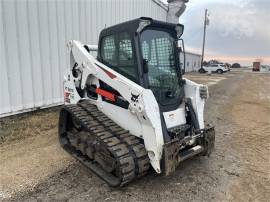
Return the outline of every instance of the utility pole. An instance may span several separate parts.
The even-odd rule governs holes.
[[[209,22],[208,21],[207,15],[208,11],[206,8],[205,10],[204,25],[203,41],[202,53],[201,62],[201,67],[202,69],[204,59],[204,55],[205,43],[206,27],[207,26]]]

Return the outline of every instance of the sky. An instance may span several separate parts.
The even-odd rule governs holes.
[[[189,0],[186,10],[180,18],[180,23],[184,24],[185,28],[183,38],[185,41],[186,50],[198,53],[201,53],[202,46],[204,14],[206,7],[209,12],[209,19],[210,23],[207,27],[206,34],[205,57],[206,60],[215,59],[225,62],[233,63],[237,62],[243,65],[251,66],[252,62],[259,59],[264,64],[270,64],[270,0]]]

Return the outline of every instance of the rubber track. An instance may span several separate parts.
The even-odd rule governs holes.
[[[134,159],[135,165],[135,173],[137,178],[142,176],[146,174],[150,167],[149,159],[144,145],[139,138],[135,136],[130,134],[129,131],[125,130],[115,123],[99,110],[95,111],[91,111],[95,108],[97,107],[86,101],[83,102],[78,105],[82,107],[102,125],[102,123],[106,126],[104,130],[109,131],[115,136],[121,140],[121,142],[125,143]]]
[[[96,106],[89,103],[89,101],[84,101],[76,105],[68,105],[63,108],[70,113],[82,126],[92,136],[94,135],[96,139],[106,145],[107,149],[112,153],[118,165],[119,170],[120,174],[119,185],[117,186],[122,186],[143,175],[146,173],[150,166],[149,161],[144,145],[140,143],[140,139],[132,135],[127,131],[123,129],[98,110]],[[76,150],[80,151],[85,157],[87,154],[87,149],[88,138],[86,134],[86,137],[80,137],[75,140],[75,145],[77,144]],[[71,145],[72,145],[72,139],[73,138],[68,138]],[[109,183],[108,180],[104,180],[112,186],[116,186]],[[72,137],[72,134],[66,134],[69,135]],[[84,163],[84,160],[81,162]],[[99,177],[103,177],[99,175]]]

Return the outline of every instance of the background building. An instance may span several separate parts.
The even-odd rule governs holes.
[[[201,55],[199,54],[194,53],[187,51],[186,52],[186,72],[196,72],[200,69],[201,65]],[[184,61],[183,56],[181,53],[180,57],[181,61]]]
[[[99,32],[106,27],[118,23],[142,16],[148,16],[160,20],[166,21],[167,11],[167,7],[159,1],[147,0],[119,0],[115,1],[107,0],[69,0],[61,1],[51,0],[47,1],[43,0],[28,1],[12,0],[0,0],[0,10],[1,14],[0,21],[1,60],[0,71],[0,116],[16,113],[29,110],[36,108],[49,106],[63,103],[62,94],[62,84],[63,70],[67,67],[68,59],[65,45],[67,40],[73,39],[81,41],[88,44],[97,44]]]
[[[0,60],[0,117],[31,110],[61,104],[63,103],[62,86],[63,71],[68,65],[69,57],[66,53],[66,41],[73,39],[78,40],[88,44],[97,44],[99,33],[103,28],[118,23],[143,16],[149,17],[166,22],[167,18],[172,19],[175,14],[176,20],[184,10],[181,7],[186,0],[171,0],[170,4],[179,4],[178,8],[181,12],[176,11],[175,6],[170,7],[159,0],[56,0],[0,0],[0,45],[1,49]],[[187,67],[192,69],[194,64],[187,61]]]

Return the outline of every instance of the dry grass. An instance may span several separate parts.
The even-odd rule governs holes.
[[[21,140],[27,137],[39,135],[51,128],[56,128],[58,123],[58,116],[60,108],[61,107],[53,107],[53,108],[34,111],[32,112],[22,114],[0,119],[0,144],[7,143],[16,140]]]

